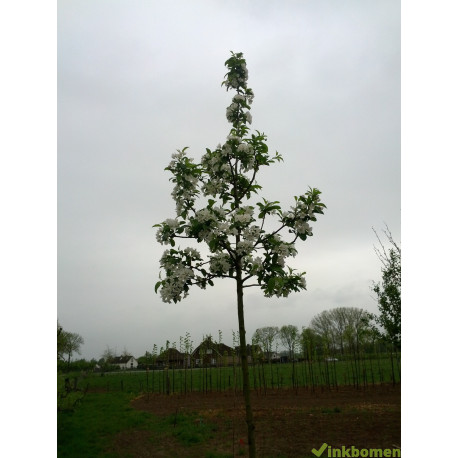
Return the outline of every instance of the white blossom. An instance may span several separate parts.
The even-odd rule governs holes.
[[[165,243],[163,242],[167,243],[163,238],[163,229],[162,227],[158,229],[156,233],[156,239],[161,245]]]
[[[161,244],[169,244],[172,237],[176,229],[180,227],[179,221],[175,219],[170,218],[165,220],[161,227],[157,230],[156,235],[156,240]]]
[[[238,233],[237,229],[229,224],[227,221],[222,221],[224,222],[219,222],[216,230],[218,234],[218,235],[222,235],[233,236],[237,235]]]
[[[225,163],[221,165],[220,170],[221,171],[228,174],[231,174],[231,168],[229,164],[227,163]]]
[[[226,254],[224,253],[220,253],[210,258],[210,271],[215,274],[226,274],[229,270],[231,267],[230,257]]]
[[[245,163],[245,160],[241,165],[243,171],[247,172],[253,169],[255,164],[255,157],[254,155],[250,155],[248,158],[248,159]]]
[[[172,229],[175,229],[179,227],[179,221],[176,219],[169,218],[165,220],[165,225],[166,225]]]
[[[281,242],[281,243],[277,245],[272,248],[272,251],[280,256],[284,257],[288,257],[291,256],[295,257],[297,253],[297,251],[293,245],[288,243]]]
[[[199,252],[195,249],[190,247],[188,247],[183,250],[185,254],[190,256],[195,260],[201,260],[201,256]]]
[[[237,245],[236,250],[237,254],[243,256],[244,256],[250,253],[253,249],[254,245],[251,241],[245,240],[241,240]]]
[[[220,219],[225,218],[226,214],[226,212],[224,208],[222,207],[213,207],[213,211],[216,215],[216,217]]]
[[[210,221],[214,221],[215,218],[212,212],[210,212],[210,210],[206,208],[203,209],[199,210],[198,210],[196,214],[196,219],[201,223],[205,223]]]
[[[244,224],[248,224],[251,222],[253,214],[253,208],[248,206],[244,206],[246,207],[240,207],[239,211],[233,216],[234,222],[237,223]]]
[[[209,195],[214,197],[224,190],[225,186],[224,182],[217,180],[210,180],[202,186],[202,190],[204,195]]]
[[[256,242],[258,241],[261,234],[261,230],[260,227],[256,226],[248,226],[250,227],[246,227],[243,231],[243,238],[251,242]]]
[[[166,250],[160,260],[161,265],[165,270],[167,274],[166,280],[162,282],[161,295],[163,301],[168,303],[175,301],[180,300],[182,293],[185,298],[188,294],[184,287],[194,278],[194,273],[191,268],[183,264],[177,256],[172,256],[169,250]],[[201,256],[196,252],[199,257]]]
[[[185,157],[186,155],[185,151],[176,150],[178,151],[174,153],[172,153],[172,161],[170,162],[168,167],[173,168],[174,168],[177,163],[181,159]],[[193,160],[191,157],[190,159],[191,163]]]
[[[238,136],[231,134],[227,136],[227,140],[230,141],[235,141],[239,143],[243,140]]]
[[[271,249],[273,254],[277,254],[277,262],[281,267],[285,267],[285,258],[292,256],[296,256],[297,252],[293,244],[283,242],[279,236],[276,233],[273,238],[275,242],[272,245]]]
[[[237,120],[237,113],[239,109],[238,104],[234,103],[232,103],[226,110],[226,116],[227,120],[231,123]]]
[[[237,151],[241,152],[245,152],[247,153],[251,151],[251,146],[245,143],[240,143],[237,148]]]
[[[296,220],[294,227],[296,230],[298,234],[311,234],[312,230],[312,229],[308,223],[304,221],[298,220]]]
[[[262,271],[263,269],[263,262],[261,258],[259,257],[257,257],[252,260],[252,268],[251,272],[254,273],[258,273]]]

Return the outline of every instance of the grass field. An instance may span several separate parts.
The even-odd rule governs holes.
[[[105,393],[101,394],[87,393],[78,408],[73,411],[66,411],[58,414],[58,457],[88,457],[111,456],[105,452],[114,434],[124,430],[143,428],[156,429],[152,415],[147,413],[134,410],[128,406],[133,395],[117,392],[119,393]]]
[[[375,359],[338,361],[327,362],[325,361],[312,363],[302,362],[294,364],[270,364],[258,365],[250,367],[250,385],[255,390],[264,390],[268,388],[322,387],[323,386],[334,387],[351,385],[356,387],[373,385],[380,383],[392,383],[394,378],[394,383],[400,382],[400,368],[396,360],[392,362],[389,357]],[[209,392],[216,391],[225,391],[231,389],[242,390],[242,380],[240,367],[207,367],[209,368],[155,370],[145,371],[130,371],[106,373],[92,373],[83,378],[78,374],[73,374],[69,376],[73,384],[76,377],[78,387],[84,390],[99,389],[107,392],[114,391],[123,391],[131,393],[153,392],[158,393],[177,393],[184,394],[191,391]]]

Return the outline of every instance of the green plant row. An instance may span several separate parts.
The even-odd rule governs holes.
[[[276,364],[256,364],[250,366],[250,387],[255,390],[306,387],[310,388],[348,386],[362,387],[382,383],[400,383],[400,359],[385,357],[382,358],[354,360],[309,362],[305,361],[296,363]],[[77,379],[78,386],[83,390],[91,390],[95,389],[110,392],[124,391],[130,393],[140,393],[145,392],[170,394],[174,393],[185,394],[191,392],[208,392],[232,390],[242,390],[241,367],[204,367],[191,369],[176,369],[172,368],[161,370],[135,371],[129,371],[105,373],[93,373],[83,377],[77,374],[71,376],[72,380]]]

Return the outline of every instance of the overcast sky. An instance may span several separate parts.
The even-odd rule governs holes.
[[[232,332],[238,329],[234,281],[221,280],[208,290],[194,289],[184,301],[166,305],[153,290],[159,274],[159,259],[166,247],[157,244],[153,225],[175,215],[170,176],[165,170],[175,149],[190,146],[189,154],[199,160],[206,149],[223,143],[231,127],[224,114],[232,96],[221,86],[226,70],[224,63],[232,51],[244,53],[254,94],[252,129],[267,133],[269,150],[283,154],[284,162],[270,166],[259,177],[263,198],[280,201],[285,210],[310,186],[320,188],[327,211],[313,224],[314,236],[296,245],[299,253],[290,264],[307,272],[307,291],[281,298],[265,298],[251,287],[245,295],[245,316],[248,339],[259,326],[291,324],[308,327],[313,316],[327,309],[345,306],[378,311],[369,287],[374,279],[379,282],[381,265],[373,249],[377,242],[372,226],[382,235],[385,222],[398,242],[401,236],[400,82],[400,1],[390,1],[207,1],[59,1],[57,29],[58,115],[58,318],[63,327],[84,337],[81,357],[98,359],[108,346],[120,353],[125,349],[137,357],[167,341],[176,342],[189,331],[196,347],[205,333],[216,337],[221,329],[225,343],[232,345]]]

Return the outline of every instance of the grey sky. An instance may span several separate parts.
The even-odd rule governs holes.
[[[203,334],[223,332],[223,340],[230,345],[237,323],[234,283],[222,280],[206,291],[192,290],[188,298],[177,304],[164,304],[153,291],[159,270],[159,258],[165,248],[156,242],[153,225],[175,214],[168,173],[163,170],[175,150],[188,145],[195,159],[225,140],[230,128],[224,114],[232,96],[220,86],[225,73],[224,63],[231,51],[244,52],[250,76],[248,83],[255,93],[252,128],[267,133],[270,150],[282,153],[285,162],[268,167],[259,177],[263,198],[280,200],[285,209],[310,186],[320,188],[327,210],[313,226],[315,236],[297,245],[299,254],[291,264],[307,272],[308,291],[282,299],[267,299],[252,288],[246,294],[246,322],[249,339],[258,326],[292,324],[306,327],[315,313],[338,306],[354,306],[377,311],[368,286],[380,277],[380,263],[373,250],[376,240],[371,227],[381,232],[386,221],[396,240],[400,240],[401,198],[400,141],[400,2],[396,1],[206,1],[58,1],[58,318],[65,329],[84,336],[83,358],[99,358],[107,345],[122,353],[124,347],[137,357],[168,340],[177,342],[188,331],[197,345]]]

